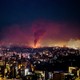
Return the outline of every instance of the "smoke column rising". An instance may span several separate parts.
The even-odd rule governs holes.
[[[34,47],[37,47],[37,44],[41,38],[42,38],[46,31],[43,29],[36,29],[34,32]]]

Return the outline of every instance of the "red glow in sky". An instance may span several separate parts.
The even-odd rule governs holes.
[[[56,45],[66,45],[66,41],[67,42],[71,39],[80,39],[80,33],[79,35],[80,30],[76,28],[76,26],[78,27],[80,26],[75,24],[63,22],[58,22],[42,20],[38,20],[36,21],[35,21],[29,25],[25,24],[21,25],[17,24],[11,25],[7,27],[6,28],[3,32],[4,32],[3,35],[3,40],[1,40],[1,42],[8,43],[14,43],[14,44],[18,43],[23,44],[21,43],[28,45],[28,46],[32,46],[34,45],[35,47],[40,46],[48,46],[53,45],[51,46]]]

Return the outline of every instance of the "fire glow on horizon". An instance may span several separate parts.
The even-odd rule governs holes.
[[[42,43],[42,40],[37,42],[36,45],[37,46],[35,46],[33,41],[28,44],[28,45],[25,43],[8,43],[10,42],[6,43],[7,42],[0,43],[0,45],[6,45],[4,46],[8,45],[11,46],[9,45],[14,45],[23,46],[35,48],[44,47],[56,47],[54,46],[61,47],[67,47],[76,49],[80,49],[80,40],[76,39],[78,40],[73,39],[69,39],[71,40],[64,42],[65,41],[60,42],[58,41],[59,42],[55,41],[50,41],[45,44],[44,41],[45,42],[44,40]],[[43,42],[44,44],[42,44]]]
[[[80,40],[70,39],[69,41],[63,42],[65,41],[61,42],[56,42],[52,41],[50,44],[50,42],[45,45],[44,43],[44,45],[40,44],[40,42],[36,44],[36,46],[33,45],[33,48],[44,47],[52,47],[56,46],[61,47],[67,47],[76,49],[80,49]]]
[[[63,22],[59,23],[61,22],[55,22],[43,20],[36,20],[38,21],[34,21],[31,25],[24,24],[22,25],[14,24],[16,25],[11,25],[7,27],[3,30],[2,37],[3,35],[2,41],[1,39],[0,44],[7,44],[9,43],[14,44],[18,44],[19,42],[20,46],[22,44],[28,46],[34,47],[34,48],[38,47],[49,46],[62,46],[60,47],[65,46],[71,47],[72,45],[73,49],[75,47],[80,48],[80,42],[79,29],[75,29],[77,28],[73,26],[80,26],[75,24]]]

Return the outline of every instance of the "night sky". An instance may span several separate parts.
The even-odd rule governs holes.
[[[66,41],[68,44],[68,42],[76,40],[79,42],[80,42],[80,4],[79,0],[0,0],[0,44],[5,43],[12,43],[17,44],[15,43],[25,44],[30,46],[34,45],[35,47],[36,45],[43,46],[56,45],[56,44],[61,45],[61,44],[65,45]]]

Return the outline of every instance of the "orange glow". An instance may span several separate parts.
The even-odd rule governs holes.
[[[12,45],[23,46],[35,48],[44,47],[52,47],[56,46],[61,47],[67,47],[76,49],[80,49],[80,39],[71,39],[67,41],[63,41],[51,40],[39,40],[36,45],[35,47],[34,42],[33,40],[28,43],[18,43],[14,42],[16,43],[12,42],[1,42],[0,46],[3,45],[7,46],[5,45],[9,46]]]
[[[37,48],[41,46],[42,45],[38,42],[35,46],[33,42],[32,42],[28,45],[33,48]]]
[[[36,48],[40,47],[40,43],[37,43],[35,47],[35,45],[33,45],[33,48]]]

